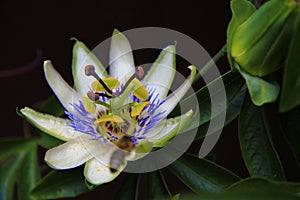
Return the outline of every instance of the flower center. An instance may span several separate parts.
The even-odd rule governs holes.
[[[95,67],[91,65],[87,65],[85,68],[85,74],[88,76],[93,76],[96,80],[91,85],[92,91],[87,91],[87,97],[83,97],[83,103],[85,110],[91,113],[97,113],[97,109],[96,104],[100,104],[102,106],[99,110],[96,118],[94,122],[98,132],[105,136],[109,140],[113,142],[116,141],[124,136],[130,136],[134,141],[134,134],[136,131],[136,127],[139,122],[139,116],[146,107],[150,105],[150,101],[146,101],[149,96],[148,91],[140,81],[139,79],[143,77],[144,72],[142,67],[138,67],[133,75],[128,78],[124,85],[120,85],[119,81],[115,78],[101,78],[95,71]],[[138,98],[138,102],[133,100]]]

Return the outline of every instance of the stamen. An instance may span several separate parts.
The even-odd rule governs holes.
[[[148,102],[146,102],[136,103],[136,104],[131,107],[133,107],[131,112],[131,116],[134,117],[138,116],[142,111],[144,108],[150,104],[149,100]]]
[[[109,98],[109,99],[113,97],[109,95],[108,95],[105,93],[94,93],[100,96],[98,97],[102,96],[103,97]]]
[[[140,66],[138,67],[137,68],[135,72],[136,76],[140,79],[142,79],[144,75],[144,71],[142,67]]]
[[[120,85],[119,80],[115,78],[110,77],[108,78],[103,78],[102,80],[110,90],[117,89]],[[91,85],[91,86],[93,90],[93,91],[98,92],[104,92],[106,91],[104,87],[98,82],[100,81],[94,81]]]
[[[92,65],[89,65],[85,66],[85,75],[88,76],[92,76],[105,88],[106,92],[109,92],[107,93],[112,94],[112,92],[109,88],[98,75],[95,71],[95,67]]]
[[[87,95],[89,98],[90,99],[94,101],[100,100],[99,99],[100,95],[96,93],[94,93],[90,91],[89,92],[88,90]]]
[[[87,97],[83,97],[82,100],[83,106],[84,104],[84,108],[87,112],[91,113],[94,113],[96,109],[96,107],[95,103],[88,98]]]
[[[149,95],[148,91],[147,90],[144,86],[138,79],[134,79],[133,81],[135,85],[135,86],[132,92],[134,96],[135,96],[141,100],[143,101],[148,99]]]

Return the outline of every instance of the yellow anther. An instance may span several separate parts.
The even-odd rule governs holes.
[[[102,78],[102,81],[107,85],[110,90],[118,88],[120,84],[118,80],[115,78]],[[104,87],[97,81],[94,81],[91,86],[94,91],[97,92],[104,92],[106,91]]]
[[[132,92],[134,95],[135,96],[141,100],[143,100],[141,101],[147,100],[149,95],[147,90],[144,86],[139,80],[135,78],[132,82],[133,82],[135,86],[134,87]]]
[[[125,121],[120,117],[119,116],[110,114],[111,115],[104,115],[102,116],[98,119],[94,121],[94,124],[99,124],[105,122],[109,122],[122,123]]]
[[[94,113],[96,109],[96,107],[95,103],[90,100],[89,98],[85,97],[83,97],[82,100],[84,107],[84,108],[87,112]]]
[[[138,116],[142,111],[144,107],[148,106],[150,103],[149,101],[145,102],[138,103],[132,106],[131,116],[134,117]]]

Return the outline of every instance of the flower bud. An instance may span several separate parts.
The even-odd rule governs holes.
[[[285,58],[290,42],[290,40],[297,14],[296,9],[298,7],[298,3],[294,0],[270,0],[251,14],[248,18],[243,20],[235,19],[234,20],[241,22],[234,27],[228,27],[231,29],[228,33],[229,40],[228,41],[228,47],[229,57],[233,68],[237,63],[241,69],[254,76],[262,77],[271,73],[279,69]],[[232,5],[233,18],[237,9]],[[232,4],[238,1],[233,0]],[[242,13],[242,10],[237,12]]]

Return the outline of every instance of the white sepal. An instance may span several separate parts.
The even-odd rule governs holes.
[[[167,117],[168,115],[175,107],[186,93],[191,87],[191,85],[195,77],[196,73],[196,67],[192,65],[187,68],[191,69],[191,73],[189,77],[184,81],[182,85],[178,88],[171,94],[166,98],[164,103],[155,111],[155,114],[163,112],[162,118],[163,117]]]
[[[171,139],[177,135],[180,131],[183,126],[191,119],[193,112],[194,111],[190,110],[183,115],[173,118],[166,119],[160,122],[158,126],[157,126],[149,133],[147,133],[147,139],[151,142],[152,142],[154,147],[162,147],[166,145],[169,141]]]
[[[176,52],[175,45],[170,45],[168,46],[162,50],[159,56],[154,63],[148,72],[143,80],[146,86],[157,89],[155,90],[158,94],[158,98],[161,100],[165,99],[171,86],[172,82],[173,82],[176,70],[176,62],[175,58],[176,56]]]
[[[107,73],[103,65],[102,64],[94,54],[81,42],[77,40],[73,48],[73,55],[72,68],[73,78],[76,90],[77,90],[80,95],[85,96],[89,90],[89,86],[90,87],[92,82],[95,81],[95,78],[90,76],[86,76],[85,73],[85,66],[89,65],[93,65],[95,68],[96,73],[102,78],[104,77],[108,77]]]
[[[63,105],[65,109],[71,113],[76,113],[76,112],[71,104],[72,103],[77,103],[81,101],[81,97],[73,88],[68,85],[60,75],[54,68],[51,62],[51,61],[48,60],[44,62],[44,71],[46,79],[49,85],[62,105]]]
[[[78,132],[69,126],[68,125],[69,122],[65,119],[53,116],[48,114],[44,114],[27,107],[24,108],[20,110],[22,114],[32,125],[46,133],[54,137],[64,141],[68,141],[81,136],[84,134],[79,132]]]
[[[135,69],[131,46],[127,38],[120,32],[116,29],[115,29],[113,33],[113,35],[111,39],[111,45],[109,57],[110,69],[110,76],[113,77],[117,78],[123,82],[126,78],[130,76],[134,73]]]

